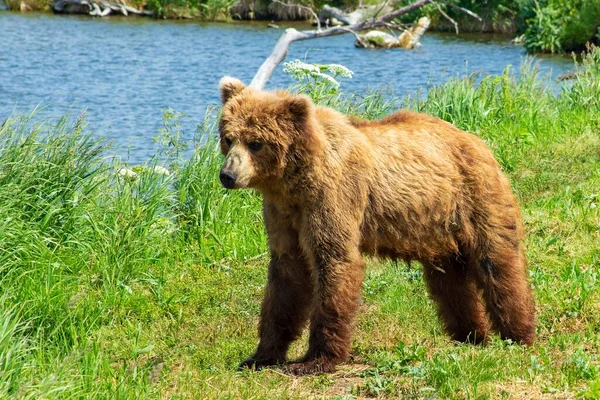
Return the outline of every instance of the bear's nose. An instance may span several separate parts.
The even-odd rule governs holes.
[[[228,189],[232,189],[234,187],[236,180],[236,175],[230,172],[222,171],[220,173],[220,180],[223,186]]]

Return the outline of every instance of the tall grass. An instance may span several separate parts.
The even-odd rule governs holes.
[[[156,286],[162,275],[176,263],[217,263],[232,257],[249,258],[264,252],[264,236],[258,222],[260,215],[259,199],[250,193],[224,192],[213,177],[219,165],[214,137],[180,167],[167,174],[156,165],[156,157],[132,169],[111,162],[106,144],[86,133],[83,116],[71,124],[66,117],[54,123],[39,120],[33,115],[7,118],[0,130],[0,285],[0,305],[4,319],[0,323],[0,355],[1,375],[0,395],[40,395],[58,398],[79,393],[87,386],[103,385],[113,393],[137,395],[147,390],[128,386],[133,382],[143,382],[144,374],[122,376],[124,386],[114,382],[114,358],[100,349],[102,328],[126,322],[136,312],[146,290],[159,297]],[[56,364],[54,359],[65,360]]]
[[[509,68],[500,76],[455,78],[423,95],[396,99],[382,93],[350,95],[313,86],[301,88],[320,102],[366,118],[379,118],[402,106],[430,113],[480,135],[492,148],[511,179],[522,205],[528,234],[528,253],[539,312],[538,342],[530,349],[495,341],[486,348],[450,344],[438,324],[416,267],[370,261],[364,288],[365,310],[359,317],[353,351],[355,361],[340,375],[293,380],[275,372],[237,373],[234,366],[255,347],[255,329],[265,277],[266,249],[259,195],[250,191],[225,191],[216,179],[221,160],[215,138],[216,115],[210,114],[198,130],[191,157],[183,157],[180,131],[169,112],[158,153],[141,166],[123,165],[112,159],[110,146],[86,132],[85,119],[46,121],[35,116],[12,116],[0,127],[0,398],[293,398],[345,396],[472,398],[507,397],[546,392],[591,398],[599,395],[600,250],[600,51],[593,49],[578,67],[577,79],[557,91],[544,85],[532,63],[523,66],[518,76]],[[292,355],[302,353],[302,343],[293,346]]]

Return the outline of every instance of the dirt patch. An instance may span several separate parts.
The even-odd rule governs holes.
[[[494,385],[497,395],[492,398],[500,399],[523,400],[566,400],[575,399],[576,397],[574,393],[568,393],[561,391],[557,391],[549,389],[543,389],[539,386],[525,381],[518,381],[514,382],[500,383]]]

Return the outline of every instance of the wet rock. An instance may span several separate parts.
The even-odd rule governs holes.
[[[89,1],[85,0],[57,0],[52,3],[51,7],[54,13],[59,14],[89,14],[93,9],[92,5]]]
[[[394,48],[411,49],[420,45],[419,40],[428,28],[430,24],[430,20],[426,17],[421,17],[416,24],[409,29],[405,31],[398,37],[388,33],[380,31],[370,31],[365,34],[359,34],[355,42],[355,46],[361,48]]]

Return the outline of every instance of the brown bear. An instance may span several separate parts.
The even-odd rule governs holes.
[[[358,308],[365,264],[363,254],[419,261],[423,266],[424,277],[446,330],[454,340],[475,343],[487,341],[490,326],[503,337],[529,346],[535,337],[535,311],[527,276],[522,217],[508,180],[482,140],[437,118],[408,111],[399,111],[381,120],[368,121],[346,116],[334,110],[315,106],[309,97],[283,91],[271,92],[256,90],[231,77],[224,77],[220,83],[222,114],[219,124],[221,149],[226,158],[219,177],[225,188],[254,188],[262,194],[264,218],[270,251],[268,278],[259,324],[259,343],[256,352],[239,366],[255,368],[279,364],[293,374],[309,374],[334,371],[335,366],[348,358],[354,317]],[[301,333],[310,321],[309,349],[301,360],[285,365],[288,347]]]

